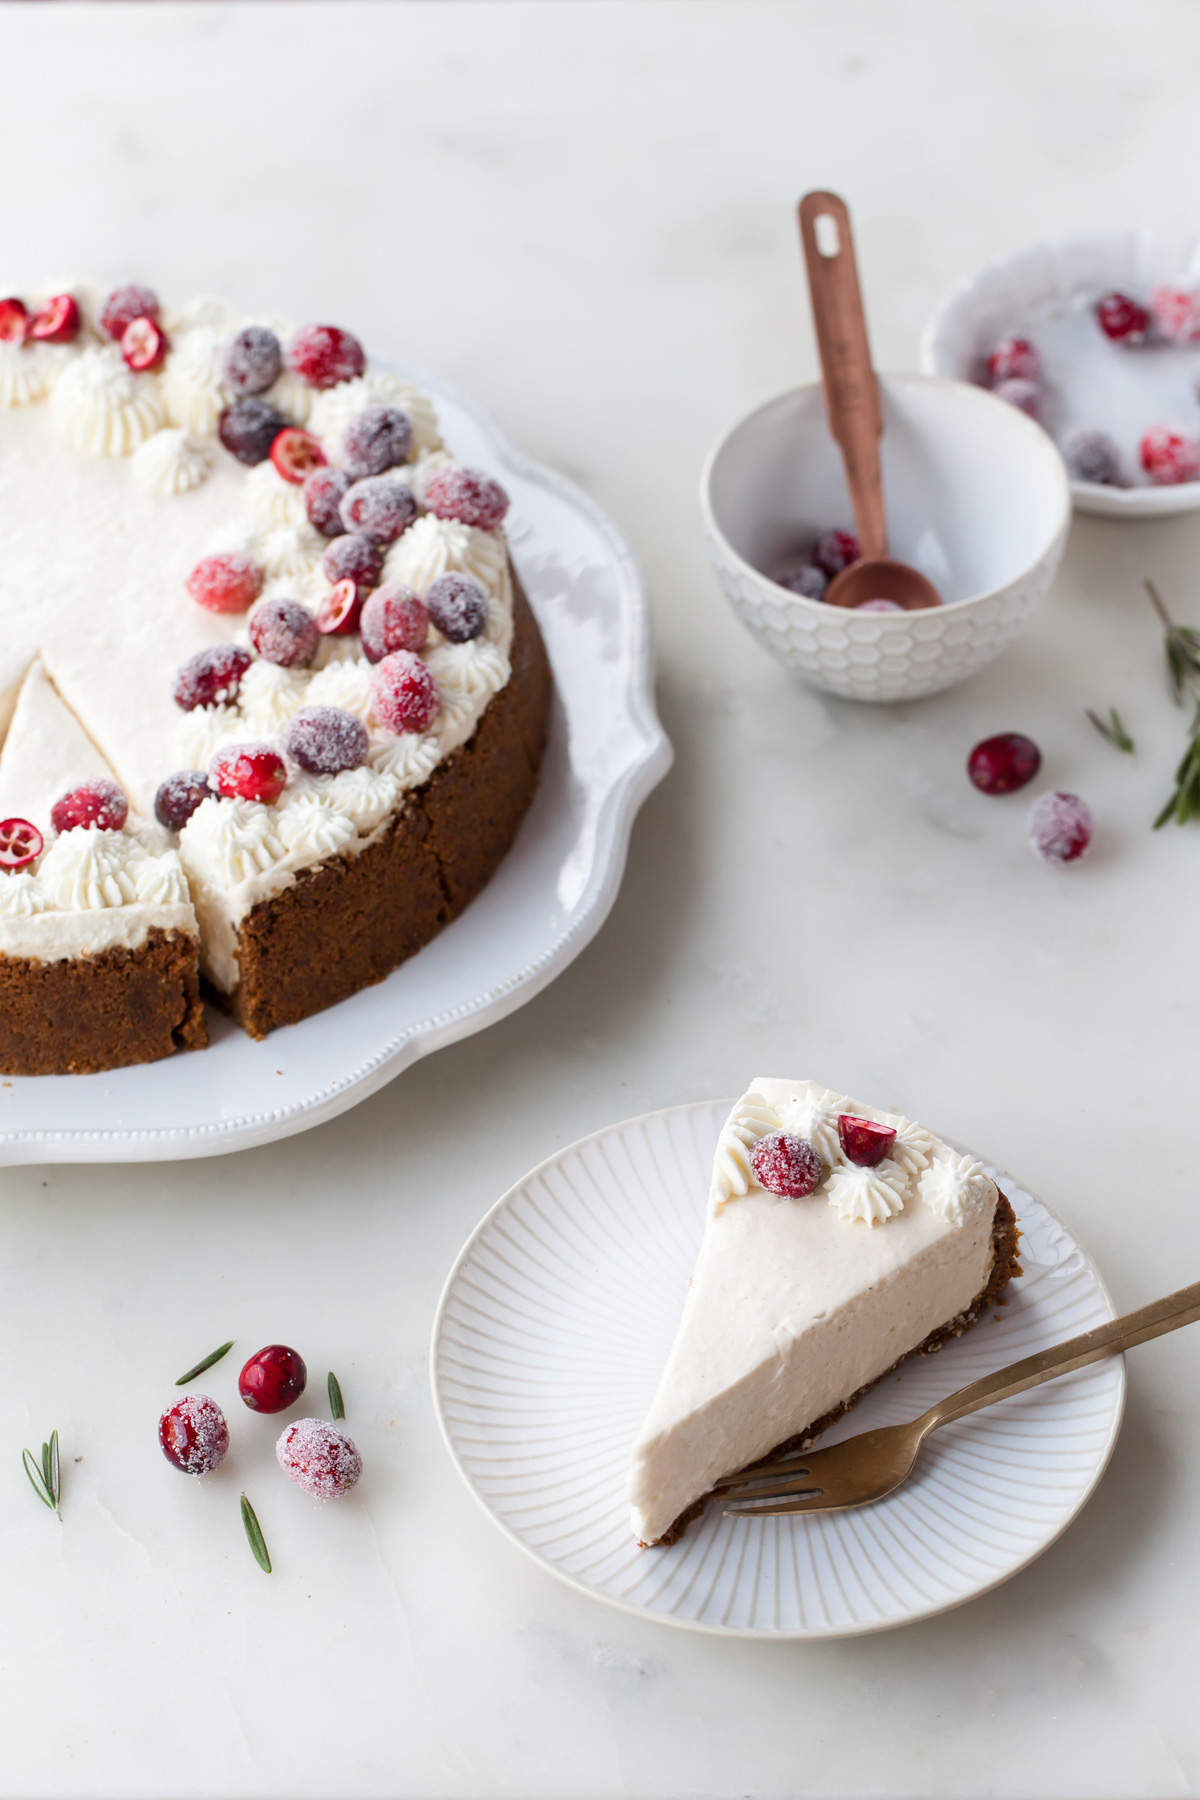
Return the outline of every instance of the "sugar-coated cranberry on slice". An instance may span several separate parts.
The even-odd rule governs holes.
[[[341,501],[351,484],[352,478],[346,471],[326,466],[317,469],[308,475],[304,484],[304,496],[306,512],[311,524],[324,535],[331,538],[342,535],[346,530],[340,514]]]
[[[270,458],[276,470],[284,480],[295,485],[302,485],[314,470],[326,464],[327,460],[319,439],[312,434],[297,427],[288,426],[277,434],[271,445]]]
[[[237,645],[227,644],[198,651],[183,664],[177,675],[173,691],[176,704],[185,711],[202,706],[231,703],[236,697],[241,680],[252,661],[249,651]]]
[[[378,721],[387,729],[397,734],[420,733],[427,730],[440,708],[440,695],[436,681],[424,663],[414,652],[398,651],[383,658],[373,669],[370,681],[373,710]]]
[[[461,643],[479,637],[487,624],[488,602],[485,590],[473,576],[454,571],[447,571],[432,582],[426,592],[425,601],[430,617],[437,628],[450,642]]]
[[[839,1116],[838,1125],[839,1142],[846,1159],[857,1166],[875,1167],[887,1157],[895,1142],[896,1130],[861,1117],[847,1114]]]
[[[1200,341],[1200,288],[1165,283],[1154,290],[1151,300],[1151,309],[1156,326],[1163,337],[1175,344],[1187,344]]]
[[[206,772],[198,770],[181,770],[166,778],[157,789],[154,802],[155,817],[160,825],[172,830],[181,831],[204,800],[213,796],[209,787]]]
[[[383,549],[362,533],[348,531],[332,541],[326,550],[322,562],[322,570],[330,581],[336,583],[348,579],[353,580],[361,591],[376,586],[383,564]]]
[[[59,344],[72,342],[79,333],[82,323],[78,305],[73,295],[66,293],[53,296],[41,304],[31,316],[28,336],[36,341]]]
[[[369,744],[367,728],[359,718],[344,709],[327,705],[302,707],[289,721],[284,734],[284,747],[288,755],[305,770],[314,774],[334,774],[362,767],[366,760]]]
[[[1028,814],[1027,825],[1030,844],[1035,853],[1045,862],[1062,864],[1076,860],[1088,850],[1093,838],[1094,823],[1090,808],[1077,796],[1061,790],[1040,795],[1033,803]]]
[[[812,562],[829,580],[860,559],[862,553],[858,537],[852,532],[839,529],[831,529],[820,536],[813,550]]]
[[[208,774],[209,786],[224,798],[239,798],[271,805],[276,801],[286,785],[287,773],[282,758],[270,745],[262,742],[225,745],[215,752],[210,762]]]
[[[1041,389],[1035,381],[1021,377],[1011,377],[997,382],[992,390],[996,396],[1036,420],[1040,419],[1041,399]]]
[[[338,1497],[350,1491],[359,1480],[362,1472],[361,1456],[350,1438],[330,1424],[315,1418],[305,1418],[289,1423],[276,1444],[276,1457],[281,1468],[295,1484],[313,1497],[324,1500]]]
[[[160,314],[160,303],[154,291],[142,283],[125,283],[111,290],[102,305],[98,320],[101,330],[114,341],[120,342],[126,329],[135,319],[145,318],[154,323],[158,322]]]
[[[413,431],[409,417],[399,408],[380,404],[366,407],[347,426],[341,442],[341,455],[344,466],[355,479],[382,474],[391,468],[406,463],[412,449]]]
[[[216,1469],[224,1459],[229,1449],[229,1433],[225,1416],[216,1401],[206,1395],[188,1394],[162,1413],[159,1421],[158,1435],[163,1454],[174,1467],[189,1475],[202,1476]]]
[[[351,635],[358,629],[365,589],[348,577],[332,585],[322,600],[315,618],[316,629],[320,635],[341,636]]]
[[[385,545],[394,541],[406,531],[417,516],[417,505],[408,484],[394,476],[380,475],[360,479],[350,486],[341,503],[341,518],[348,532],[361,534],[377,545]]]
[[[197,604],[214,613],[225,614],[245,612],[261,594],[264,580],[263,571],[250,556],[240,552],[224,552],[208,555],[199,561],[188,576],[186,585],[189,595]]]
[[[76,828],[89,827],[109,831],[120,831],[125,824],[129,810],[127,797],[115,781],[101,777],[83,783],[60,797],[51,807],[50,821],[56,833],[61,834]]]
[[[997,341],[987,360],[987,370],[990,382],[994,386],[1002,381],[1019,378],[1037,383],[1041,378],[1043,367],[1041,355],[1029,339],[1018,335],[1008,335]]]
[[[370,663],[378,663],[387,655],[400,650],[417,651],[423,646],[427,638],[430,616],[426,604],[410,589],[400,584],[385,584],[374,591],[364,603],[359,624],[364,655]]]
[[[1200,439],[1182,427],[1159,422],[1150,427],[1142,437],[1139,447],[1141,465],[1155,485],[1179,485],[1200,479]]]
[[[1074,480],[1113,486],[1124,486],[1120,451],[1114,439],[1103,431],[1081,427],[1070,432],[1063,441],[1061,448],[1070,475]]]
[[[251,1410],[269,1414],[278,1413],[295,1403],[305,1390],[307,1379],[306,1364],[297,1351],[285,1345],[276,1344],[265,1347],[248,1359],[239,1374],[238,1387],[242,1400]]]
[[[751,1155],[751,1167],[756,1178],[764,1189],[781,1197],[802,1198],[813,1192],[820,1182],[822,1173],[819,1156],[810,1141],[798,1135],[775,1130],[760,1139]]]
[[[284,353],[287,366],[302,380],[311,386],[324,389],[361,375],[366,367],[365,351],[358,339],[349,332],[337,326],[314,324],[301,327],[289,340]]]
[[[288,420],[265,401],[252,397],[244,397],[237,400],[221,412],[218,422],[218,435],[223,446],[238,460],[247,466],[256,466],[269,457],[273,443],[281,431],[288,427]]]
[[[0,821],[0,869],[10,872],[26,867],[37,859],[45,846],[41,832],[29,821],[14,817]]]
[[[1012,793],[1023,787],[1037,775],[1041,765],[1041,753],[1035,742],[1020,733],[1008,732],[995,735],[976,744],[970,752],[967,762],[968,777],[979,791],[992,795]]]
[[[140,317],[131,321],[122,334],[120,341],[121,354],[128,367],[135,372],[151,371],[163,361],[169,347],[167,336],[155,322],[147,318]]]
[[[779,584],[796,595],[818,601],[822,600],[828,584],[828,576],[814,563],[809,562],[797,565],[782,572],[776,579]]]
[[[268,390],[279,377],[283,366],[281,345],[275,333],[264,325],[250,324],[240,329],[223,347],[220,364],[221,380],[238,395],[255,396]]]
[[[1143,343],[1150,325],[1150,315],[1147,309],[1127,294],[1114,290],[1102,296],[1096,303],[1095,311],[1098,324],[1106,337],[1113,341],[1132,347]]]
[[[15,296],[0,298],[0,342],[23,343],[29,331],[30,319],[28,311],[23,301]]]
[[[452,464],[438,471],[426,482],[426,507],[438,517],[459,522],[485,530],[492,530],[500,525],[509,508],[509,498],[504,488],[484,472],[457,464]]]
[[[265,601],[254,611],[249,622],[249,638],[254,649],[264,660],[281,667],[302,667],[310,662],[317,648],[320,634],[313,614],[296,600],[281,597]]]

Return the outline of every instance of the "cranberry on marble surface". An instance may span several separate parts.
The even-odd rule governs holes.
[[[1090,809],[1078,796],[1060,791],[1040,795],[1030,808],[1027,821],[1030,845],[1042,860],[1052,863],[1067,863],[1078,859],[1089,849],[1094,831],[1094,823]]]
[[[0,869],[10,872],[26,867],[41,854],[44,844],[41,832],[29,821],[15,817],[0,821]]]
[[[399,584],[385,584],[374,591],[364,603],[359,624],[364,655],[372,663],[378,663],[387,655],[399,650],[417,651],[424,645],[428,632],[430,614],[425,604],[411,589]]]
[[[1150,315],[1147,309],[1131,297],[1118,291],[1112,291],[1102,296],[1096,303],[1095,311],[1099,327],[1110,340],[1130,346],[1142,345],[1150,325]]]
[[[37,341],[59,344],[72,342],[78,334],[82,323],[77,301],[70,293],[55,295],[42,303],[31,316],[28,336]]]
[[[261,658],[279,667],[301,667],[310,662],[316,650],[320,634],[313,614],[295,599],[275,598],[263,602],[251,616],[248,627],[251,644]]]
[[[356,479],[383,474],[389,469],[407,462],[413,442],[412,424],[406,414],[395,406],[373,405],[365,408],[347,426],[341,442],[341,456],[346,470]]]
[[[91,827],[107,831],[121,831],[126,821],[129,809],[127,797],[115,781],[104,776],[82,783],[59,798],[51,807],[50,821],[56,833],[61,834],[76,828]]]
[[[316,614],[315,622],[318,634],[343,636],[352,634],[358,629],[363,603],[364,590],[353,579],[348,578],[333,584],[325,595]]]
[[[206,772],[197,770],[183,770],[170,775],[160,785],[155,795],[154,811],[157,822],[170,830],[181,831],[202,802],[211,796]]]
[[[262,592],[264,573],[251,557],[240,552],[225,552],[204,556],[189,574],[186,585],[190,596],[196,603],[210,611],[221,614],[239,613],[247,610]]]
[[[805,1138],[781,1131],[773,1131],[759,1140],[751,1156],[751,1164],[754,1175],[764,1189],[781,1197],[799,1198],[810,1195],[820,1183],[822,1172],[819,1157],[813,1145]]]
[[[855,1115],[839,1115],[838,1134],[842,1150],[848,1161],[861,1167],[875,1167],[887,1157],[895,1142],[896,1130]]]
[[[976,744],[969,754],[967,768],[970,780],[981,792],[992,795],[1012,793],[1023,787],[1037,775],[1041,765],[1041,754],[1037,745],[1029,738],[1015,731],[995,735]]]
[[[1041,403],[1041,390],[1035,381],[1021,377],[1013,377],[996,382],[992,390],[995,395],[1028,415],[1035,420],[1039,420]]]
[[[283,740],[286,753],[306,771],[316,774],[334,774],[361,767],[366,761],[369,743],[367,728],[359,718],[344,709],[328,705],[302,707],[287,724]]]
[[[327,388],[361,375],[366,367],[365,353],[359,340],[346,330],[335,326],[314,324],[301,327],[288,342],[284,354],[287,365],[301,380],[316,388]]]
[[[174,1467],[189,1475],[201,1476],[215,1470],[225,1458],[229,1448],[229,1433],[225,1416],[215,1400],[205,1395],[189,1394],[164,1411],[159,1420],[158,1435],[163,1454]]]
[[[103,302],[99,316],[99,328],[109,337],[119,343],[126,329],[135,319],[143,318],[157,324],[160,314],[160,303],[154,291],[141,283],[127,283],[112,289]]]
[[[23,343],[28,335],[30,321],[28,311],[23,301],[14,296],[0,298],[0,342]]]
[[[1158,331],[1171,343],[1184,345],[1200,341],[1200,288],[1191,288],[1173,284],[1164,284],[1154,291],[1151,301],[1151,309]]]
[[[281,757],[270,745],[263,742],[224,745],[214,753],[209,766],[208,781],[211,788],[225,798],[239,798],[270,805],[276,801],[286,785],[287,773]]]
[[[279,432],[271,444],[270,457],[275,469],[282,479],[294,485],[302,485],[313,471],[325,465],[327,460],[319,439],[312,434],[297,427],[289,426]]]
[[[374,668],[371,678],[372,705],[376,717],[385,728],[397,734],[420,733],[428,729],[440,707],[440,695],[436,681],[420,658],[412,652],[400,651],[386,656]]]
[[[501,523],[509,508],[509,498],[503,487],[484,472],[457,464],[453,464],[436,471],[425,485],[426,508],[438,517],[459,522],[485,530],[495,529]]]
[[[776,577],[777,583],[794,594],[817,601],[821,601],[828,585],[828,576],[814,563],[803,563],[787,570]]]
[[[1178,485],[1196,480],[1200,475],[1200,439],[1183,428],[1165,423],[1159,423],[1150,427],[1142,437],[1139,447],[1141,465],[1155,485]]]
[[[284,1345],[277,1344],[267,1346],[248,1359],[239,1376],[238,1387],[242,1400],[251,1410],[269,1414],[278,1413],[295,1403],[304,1391],[307,1379],[306,1365],[298,1352]]]
[[[223,446],[238,460],[247,466],[256,466],[269,457],[273,443],[280,432],[288,427],[288,420],[264,400],[246,396],[235,401],[221,412],[218,422],[218,436]]]
[[[351,484],[352,478],[346,471],[325,466],[314,470],[306,479],[304,485],[305,507],[310,523],[325,536],[332,538],[342,535],[346,529],[340,514],[341,501]]]
[[[355,1486],[362,1473],[362,1460],[352,1440],[333,1426],[316,1418],[305,1418],[289,1423],[276,1444],[276,1456],[280,1466],[293,1482],[316,1499],[329,1499],[343,1495]]]
[[[225,345],[221,360],[221,377],[225,385],[238,394],[252,396],[263,393],[274,384],[282,370],[282,351],[277,335],[266,326],[251,324],[240,329]]]
[[[987,360],[987,373],[993,386],[1003,381],[1018,378],[1036,383],[1042,376],[1042,360],[1040,354],[1029,339],[1017,335],[1006,335],[996,343]]]
[[[197,652],[183,664],[177,675],[173,693],[176,704],[185,711],[201,706],[232,703],[236,697],[241,680],[252,660],[249,650],[229,643]]]
[[[360,479],[350,486],[341,502],[341,517],[348,533],[360,534],[379,546],[395,541],[407,530],[417,516],[417,505],[408,484],[394,476],[380,475]]]
[[[1072,479],[1104,485],[1122,486],[1121,454],[1115,440],[1104,431],[1078,427],[1063,440],[1062,452]]]
[[[377,583],[383,564],[383,549],[362,533],[348,531],[328,544],[322,562],[322,571],[331,582],[338,583],[348,579],[353,581],[360,590],[369,589]]]
[[[425,601],[431,619],[443,636],[453,643],[467,642],[479,636],[485,628],[488,616],[488,602],[485,590],[473,576],[454,571],[447,571],[432,582],[426,592]]]
[[[155,322],[147,318],[139,317],[131,321],[122,334],[120,341],[121,354],[128,367],[135,372],[147,372],[158,366],[166,356],[169,346],[167,336]]]
[[[839,529],[833,529],[822,534],[815,545],[812,558],[813,563],[830,580],[861,557],[861,546],[855,533]]]

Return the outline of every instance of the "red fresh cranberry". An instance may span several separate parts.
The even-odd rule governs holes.
[[[315,469],[307,478],[304,485],[304,496],[307,515],[313,526],[324,535],[331,538],[339,536],[346,531],[340,513],[341,501],[351,484],[351,476],[343,470],[327,467]]]
[[[276,334],[265,326],[252,324],[241,328],[224,347],[221,360],[221,376],[225,385],[240,395],[253,396],[264,392],[274,384],[282,370],[282,351]]]
[[[1101,297],[1096,304],[1096,316],[1101,329],[1110,340],[1132,346],[1143,344],[1150,322],[1149,312],[1134,299],[1118,291],[1113,291]]]
[[[416,654],[405,650],[386,655],[374,668],[371,678],[371,693],[374,712],[381,724],[396,734],[425,732],[440,709],[440,695],[436,682],[426,666]]]
[[[30,321],[27,309],[22,301],[16,297],[7,297],[0,300],[0,342],[23,343],[28,333]]]
[[[1102,431],[1078,427],[1068,435],[1061,448],[1071,479],[1104,485],[1123,486],[1120,451],[1115,441]]]
[[[36,860],[43,850],[44,844],[41,832],[29,821],[18,818],[11,818],[0,821],[0,869],[10,872],[21,869]]]
[[[215,1401],[206,1395],[189,1394],[164,1411],[159,1420],[158,1435],[163,1454],[174,1467],[192,1476],[202,1476],[216,1469],[224,1459],[229,1449],[229,1432],[224,1414]]]
[[[348,578],[334,584],[325,595],[316,614],[315,622],[318,633],[322,635],[352,635],[358,628],[365,590]]]
[[[400,650],[417,651],[425,644],[429,623],[429,612],[424,602],[410,589],[398,584],[387,584],[375,590],[363,605],[359,626],[364,654],[371,663],[378,663],[387,655]]]
[[[1200,477],[1200,439],[1180,427],[1160,423],[1150,427],[1141,439],[1139,453],[1142,466],[1155,485],[1177,485],[1193,481]]]
[[[857,535],[848,531],[835,529],[826,532],[819,538],[814,548],[812,562],[830,580],[861,557],[861,549]]]
[[[144,318],[157,324],[160,314],[160,304],[155,292],[143,284],[129,283],[116,288],[109,293],[102,306],[99,317],[99,324],[102,331],[114,341],[120,342],[126,329],[135,319]]]
[[[288,425],[288,421],[274,408],[261,399],[246,397],[236,401],[222,411],[218,423],[218,435],[223,446],[238,460],[247,466],[256,466],[269,456],[275,439]]]
[[[330,581],[336,583],[349,579],[361,590],[369,589],[377,583],[383,564],[383,549],[360,532],[347,532],[332,541],[325,552],[322,562],[322,570]]]
[[[995,395],[1035,419],[1039,419],[1041,402],[1041,390],[1034,381],[1019,376],[997,381],[992,390]]]
[[[191,572],[186,583],[191,599],[206,609],[219,614],[241,613],[247,610],[261,593],[264,579],[262,570],[248,555],[238,552],[212,554],[201,559]]]
[[[281,1412],[296,1402],[305,1390],[307,1375],[306,1365],[298,1352],[286,1346],[277,1344],[265,1347],[249,1359],[241,1370],[238,1383],[239,1394],[250,1410],[270,1414]]]
[[[161,783],[155,795],[154,810],[157,821],[166,828],[180,832],[204,800],[212,796],[205,772],[196,770],[185,770],[174,773]]]
[[[366,726],[354,715],[338,707],[318,705],[301,708],[289,721],[284,736],[284,747],[288,755],[306,771],[316,774],[333,774],[361,767],[366,760],[369,740]]]
[[[61,834],[76,828],[89,827],[107,831],[121,831],[128,816],[128,798],[114,780],[102,777],[81,784],[58,799],[51,808],[50,820],[55,832]]]
[[[224,746],[215,753],[210,761],[208,780],[210,787],[226,798],[238,798],[270,805],[276,801],[286,785],[287,775],[285,766],[279,754],[266,743],[255,742]]]
[[[29,335],[32,339],[43,342],[61,344],[73,341],[81,328],[81,318],[77,302],[71,294],[61,294],[52,297],[39,306],[30,320]]]
[[[488,603],[486,593],[481,584],[471,576],[449,570],[430,584],[425,599],[429,614],[438,630],[451,642],[460,643],[476,638],[485,628],[488,615]]]
[[[313,614],[296,600],[277,598],[265,602],[256,609],[249,622],[249,635],[252,646],[261,658],[279,667],[301,667],[310,662],[316,650],[320,635]]]
[[[495,529],[502,521],[509,507],[509,498],[503,487],[483,472],[459,465],[451,465],[437,471],[426,484],[426,506],[438,517],[457,521],[486,530]]]
[[[385,545],[394,541],[405,532],[417,516],[417,507],[410,488],[406,483],[392,476],[382,475],[360,479],[350,486],[341,502],[341,516],[348,533],[359,533],[375,544]]]
[[[976,744],[969,754],[967,768],[970,780],[981,792],[989,794],[1006,794],[1019,790],[1036,776],[1041,766],[1041,754],[1037,745],[1029,738],[1019,733],[1009,732],[995,735]]]
[[[383,405],[373,405],[363,409],[351,422],[344,432],[341,445],[342,460],[347,471],[356,479],[383,474],[388,469],[406,463],[411,451],[413,436],[411,421],[399,408]]]
[[[199,651],[186,661],[178,673],[173,692],[176,704],[184,710],[221,703],[230,704],[236,697],[241,680],[252,661],[249,651],[235,645],[227,644]]]
[[[271,445],[270,454],[271,460],[280,476],[286,481],[301,486],[312,472],[327,462],[319,440],[312,434],[297,427],[288,427],[278,433]]]
[[[276,1454],[280,1467],[296,1485],[315,1498],[330,1499],[345,1494],[357,1484],[362,1472],[362,1460],[352,1440],[330,1424],[316,1418],[303,1418],[286,1426],[276,1445]]]
[[[121,354],[128,367],[135,372],[145,372],[157,367],[163,360],[169,347],[166,335],[157,324],[147,318],[136,318],[127,326],[120,339]]]
[[[987,360],[988,377],[993,386],[1002,381],[1013,379],[1022,379],[1037,383],[1042,377],[1042,358],[1030,340],[1020,336],[1009,335],[998,340]]]
[[[1186,344],[1200,341],[1200,289],[1163,285],[1156,289],[1151,300],[1151,308],[1156,325],[1164,337],[1174,344]]]
[[[776,1130],[761,1138],[752,1153],[751,1164],[755,1176],[763,1188],[781,1197],[802,1198],[813,1192],[821,1180],[821,1163],[813,1146],[806,1138]]]
[[[776,578],[779,584],[794,594],[817,601],[822,599],[828,584],[828,577],[814,563],[803,563],[785,571]]]
[[[1031,806],[1028,816],[1029,841],[1035,853],[1045,861],[1053,863],[1065,863],[1078,859],[1086,852],[1092,841],[1094,825],[1090,808],[1077,796],[1059,790],[1041,795]]]
[[[838,1134],[842,1150],[848,1161],[858,1166],[875,1167],[884,1160],[891,1150],[897,1134],[894,1129],[854,1115],[839,1115]]]
[[[300,328],[286,345],[285,356],[288,367],[307,384],[319,388],[327,388],[361,375],[366,367],[365,351],[358,339],[342,328],[326,325],[309,325]]]

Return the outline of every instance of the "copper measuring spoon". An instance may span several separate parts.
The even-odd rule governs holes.
[[[836,194],[815,190],[799,202],[799,221],[818,345],[829,428],[841,452],[863,556],[836,576],[823,595],[824,603],[852,609],[871,599],[891,600],[906,611],[939,606],[942,599],[933,584],[916,569],[889,556],[879,454],[882,421],[877,382],[872,365],[847,207]]]

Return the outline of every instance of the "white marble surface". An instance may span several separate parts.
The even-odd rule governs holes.
[[[661,649],[661,704],[679,761],[636,829],[628,879],[610,923],[560,982],[500,1027],[427,1060],[353,1113],[301,1139],[208,1165],[12,1169],[0,1185],[1,1792],[13,1795],[506,1797],[1184,1795],[1200,1787],[1197,1338],[1185,1333],[1133,1353],[1130,1411],[1112,1468],[1081,1520],[1032,1570],[967,1609],[904,1632],[841,1645],[758,1647],[643,1626],[557,1586],[504,1541],[461,1488],[436,1438],[427,1387],[427,1331],[445,1268],[488,1202],[557,1143],[645,1107],[739,1090],[756,1069],[803,1074],[892,1100],[1014,1170],[1072,1223],[1127,1306],[1200,1274],[1194,1065],[1200,990],[1195,924],[1200,832],[1149,833],[1183,730],[1161,695],[1157,635],[1137,586],[1147,573],[1194,619],[1200,521],[1079,521],[1051,601],[1018,647],[966,688],[898,711],[863,711],[794,687],[726,612],[703,560],[694,491],[703,450],[729,419],[813,368],[789,207],[806,185],[834,184],[854,203],[880,362],[910,368],[926,310],[961,271],[1038,233],[1133,219],[1195,226],[1194,139],[1200,16],[1182,0],[965,4],[500,4],[0,8],[5,263],[15,280],[73,266],[341,318],[474,390],[528,450],[582,480],[628,529],[652,576]],[[158,1456],[152,1424],[176,1371],[231,1331],[245,1348],[279,1336],[340,1374],[367,1469],[357,1500],[323,1514],[274,1477],[264,1421],[235,1418],[237,1466],[187,1485]],[[972,739],[1014,725],[1042,741],[1048,781],[1086,793],[1102,824],[1091,861],[1054,874],[1022,844],[1023,803],[977,798],[960,772]],[[58,1423],[68,1464],[62,1527],[27,1492],[17,1453]],[[1123,761],[1081,721],[1082,706],[1118,702],[1143,748]],[[241,1540],[235,1501],[243,1483],[257,1500],[278,1570],[262,1577]],[[232,1365],[208,1384],[230,1397]]]

